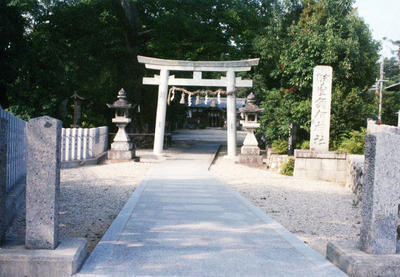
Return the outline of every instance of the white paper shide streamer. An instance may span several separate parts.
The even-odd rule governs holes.
[[[173,88],[172,93],[171,101],[173,101],[175,96],[175,91]]]
[[[189,93],[188,100],[188,106],[191,106],[192,104],[192,93]]]

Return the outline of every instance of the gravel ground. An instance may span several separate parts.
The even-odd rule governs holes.
[[[228,159],[218,158],[211,169],[214,174],[272,217],[279,222],[286,228],[321,254],[325,255],[327,241],[358,239],[360,231],[360,205],[353,205],[353,201],[357,198],[345,188],[335,183],[295,178],[281,175],[277,173],[263,169],[252,168],[234,163]],[[141,159],[140,163],[130,162],[109,164],[61,170],[60,201],[60,237],[87,237],[90,251],[91,252],[149,169],[153,163],[160,162],[166,158],[154,160],[150,151],[137,152]],[[25,226],[23,209],[7,233],[7,239],[23,238]],[[191,145],[181,145],[180,149],[169,149],[166,154],[170,156],[180,152]]]
[[[120,211],[134,190],[146,174],[153,162],[159,162],[144,159],[144,161],[138,162],[127,162],[90,166],[68,169],[61,169],[60,175],[59,237],[85,237],[88,241],[88,249],[90,253],[99,241]],[[8,230],[6,236],[8,240],[23,240],[25,236],[25,205],[23,205],[12,225]]]
[[[59,227],[60,237],[84,237],[88,239],[88,246],[89,252],[91,252],[122,208],[130,196],[147,172],[152,163],[123,162],[125,163],[117,163],[68,169],[61,170],[60,201],[60,222]]]
[[[356,198],[350,191],[336,183],[304,179],[285,176],[269,170],[253,168],[238,164],[234,164],[230,159],[221,158],[221,152],[219,157],[211,168],[212,173],[219,178],[280,223],[287,229],[322,255],[325,256],[327,242],[341,240],[355,240],[359,238],[360,231],[361,209],[357,202],[353,202]]]

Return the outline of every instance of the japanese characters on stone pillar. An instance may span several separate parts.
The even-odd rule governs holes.
[[[314,68],[313,79],[312,102],[311,131],[310,140],[310,149],[317,151],[329,151],[329,142],[330,120],[331,99],[332,81],[332,67],[328,66],[317,66]]]

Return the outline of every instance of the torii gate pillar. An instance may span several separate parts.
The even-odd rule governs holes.
[[[235,94],[227,95],[227,149],[228,157],[236,157],[237,141],[237,133],[236,126],[237,122],[236,109],[236,98]],[[235,88],[235,72],[231,70],[227,72],[227,80],[228,82],[226,90],[229,91],[233,91]]]
[[[169,69],[160,69],[160,82],[158,90],[158,98],[157,107],[156,120],[154,140],[153,151],[154,155],[158,155],[162,154],[163,148],[165,129],[166,112],[167,106],[168,85]]]
[[[153,153],[156,155],[161,155],[163,151],[164,136],[165,130],[165,122],[167,105],[168,85],[181,86],[223,87],[226,87],[227,92],[233,92],[236,87],[252,87],[252,80],[243,80],[239,77],[235,77],[235,72],[250,71],[252,66],[258,65],[259,59],[254,59],[234,61],[193,61],[167,60],[141,56],[137,56],[139,63],[144,63],[146,68],[160,70],[160,76],[156,75],[152,78],[146,77],[143,78],[143,84],[148,85],[159,85],[156,120]],[[234,158],[236,155],[237,139],[236,132],[236,98],[234,93],[227,96],[227,135],[228,157]],[[226,72],[226,77],[221,77],[221,79],[202,79],[202,71]],[[181,78],[177,78],[168,75],[170,71],[193,71],[193,79]]]

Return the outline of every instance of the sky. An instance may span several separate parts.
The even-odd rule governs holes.
[[[363,18],[364,20],[369,26],[373,36],[377,40],[383,42],[383,48],[381,52],[385,57],[390,57],[394,55],[390,51],[396,49],[390,42],[381,40],[385,37],[392,40],[400,40],[400,0],[356,0],[354,6],[357,10],[359,16]]]

